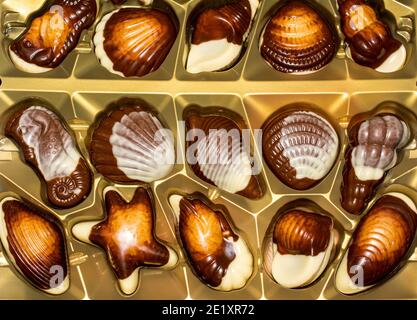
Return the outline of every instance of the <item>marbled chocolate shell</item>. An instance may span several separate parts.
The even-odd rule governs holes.
[[[92,178],[92,174],[87,163],[80,153],[75,142],[68,129],[61,119],[42,101],[34,99],[28,99],[19,103],[16,107],[17,111],[10,116],[6,124],[5,135],[15,140],[20,148],[26,162],[32,166],[35,170],[43,179],[46,184],[47,194],[47,198],[52,205],[62,208],[67,208],[72,207],[82,202],[89,194],[91,190]]]
[[[164,61],[175,41],[178,31],[174,21],[165,13],[159,10],[154,9],[132,8],[123,8],[106,14],[97,25],[94,38],[95,52],[97,57],[102,65],[111,72],[126,77],[130,77],[135,76],[140,77],[148,74],[158,69]]]
[[[348,56],[352,58],[358,64],[372,68],[380,72],[387,73],[394,72],[402,68],[406,61],[407,53],[403,44],[392,36],[391,31],[388,26],[380,18],[372,6],[363,0],[339,0],[339,12],[341,16],[342,31],[343,31],[347,45],[346,51]]]
[[[149,183],[161,179],[170,173],[175,163],[175,153],[172,132],[165,128],[149,106],[142,102],[134,99],[120,99],[110,111],[103,116],[94,129],[89,148],[91,162],[99,173],[112,181],[122,183],[145,182]]]
[[[28,206],[18,199],[11,197],[6,197],[0,203],[0,240],[9,260],[23,277],[36,288],[50,294],[56,295],[64,293],[69,287],[70,282],[69,277],[68,259],[66,246],[66,242],[61,225],[57,219],[50,214]]]
[[[306,106],[298,103],[296,106],[282,111],[279,110],[267,119],[262,127],[263,131],[263,154],[264,158],[272,172],[285,184],[293,189],[304,190],[312,187],[319,183],[328,173],[332,167],[338,155],[339,143],[338,135],[332,125],[322,116],[312,111]]]
[[[235,63],[239,57],[245,41],[249,33],[251,25],[259,3],[258,0],[236,0],[219,6],[203,9],[191,24],[192,30],[190,49],[187,59],[186,68],[188,72],[193,73],[216,71],[226,69]]]
[[[239,289],[245,286],[253,272],[253,257],[244,240],[234,232],[224,215],[220,210],[212,210],[210,201],[202,196],[198,197],[190,196],[183,196],[174,194],[170,196],[169,201],[172,208],[177,218],[179,234],[183,248],[186,254],[195,274],[206,284],[214,289],[222,291],[229,291]]]
[[[346,294],[352,294],[360,292],[370,288],[385,278],[391,276],[393,272],[398,271],[400,265],[410,248],[415,237],[417,226],[417,210],[413,201],[406,195],[399,193],[388,193],[379,198],[370,210],[362,219],[358,225],[354,233],[350,244],[336,273],[336,286],[339,291]]]
[[[205,108],[189,107],[184,110],[183,116],[186,124],[186,129],[187,161],[194,172],[199,178],[228,192],[232,193],[236,193],[251,199],[257,199],[263,196],[264,192],[261,177],[253,174],[250,156],[250,145],[243,144],[242,129],[248,129],[243,119],[237,114],[229,110],[222,108]],[[196,130],[202,130],[205,136],[198,140],[198,132],[192,133]]]
[[[55,0],[47,10],[32,20],[27,30],[21,36],[11,43],[9,50],[10,58],[17,68],[23,71],[33,73],[40,73],[45,72],[57,67],[76,46],[83,30],[87,29],[94,23],[96,16],[98,10],[96,0]]]
[[[345,156],[345,163],[343,173],[343,180],[341,188],[341,203],[343,208],[351,214],[360,214],[366,207],[368,203],[374,195],[377,188],[382,182],[387,172],[397,164],[398,152],[407,145],[410,139],[410,130],[407,124],[395,114],[384,114],[376,115],[359,122],[353,119],[348,129],[349,143]]]
[[[277,283],[288,288],[296,288],[306,286],[312,283],[320,276],[327,266],[332,254],[335,239],[334,238],[333,222],[331,218],[320,214],[298,210],[292,210],[282,214],[276,221],[272,233],[272,237],[266,245],[265,258],[264,264],[267,271]]]
[[[336,33],[330,27],[328,22],[312,7],[308,3],[296,0],[290,0],[279,9],[266,25],[260,39],[260,52],[265,61],[275,69],[284,73],[309,73],[317,71],[321,69],[331,62],[338,48],[338,39]]]

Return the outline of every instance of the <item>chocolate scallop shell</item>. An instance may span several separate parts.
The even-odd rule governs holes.
[[[36,288],[46,293],[56,295],[64,293],[69,287],[69,266],[65,239],[62,227],[58,220],[50,214],[35,208],[27,205],[22,201],[12,197],[6,197],[0,203],[0,240],[7,256],[19,273],[30,283]]]
[[[97,25],[94,38],[95,52],[97,57],[102,65],[111,72],[126,77],[130,77],[134,76],[141,77],[157,70],[162,64],[169,53],[176,39],[178,31],[175,23],[168,14],[156,9],[132,8],[123,8],[106,14]]]
[[[353,294],[370,288],[391,275],[398,270],[404,258],[407,254],[414,240],[417,227],[417,210],[413,201],[407,196],[401,193],[387,193],[377,200],[370,210],[360,221],[354,233],[350,244],[336,273],[336,286],[342,293]]]
[[[339,146],[339,138],[334,128],[327,119],[312,110],[310,106],[303,104],[296,104],[277,111],[271,115],[262,126],[263,132],[262,142],[264,159],[273,173],[285,184],[293,189],[304,190],[312,187],[319,183],[328,173],[334,164],[338,154]]]
[[[78,205],[88,196],[91,190],[92,174],[87,163],[80,153],[69,128],[59,116],[53,112],[45,102],[35,99],[27,99],[17,104],[14,111],[8,118],[5,129],[5,135],[13,139],[18,145],[25,160],[39,175],[45,181],[47,192],[47,198],[52,205],[61,208],[69,208]]]
[[[252,166],[248,146],[243,144],[242,129],[248,129],[243,119],[236,113],[226,109],[218,107],[201,108],[194,106],[190,106],[185,109],[183,115],[185,122],[187,131],[186,136],[190,135],[186,142],[187,148],[187,160],[190,156],[193,161],[189,161],[190,166],[196,175],[203,180],[228,192],[235,193],[251,199],[257,199],[263,196],[264,192],[263,184],[260,176],[252,174]],[[194,130],[202,130],[204,133],[204,138],[190,140]]]
[[[275,69],[284,73],[310,73],[321,69],[331,62],[338,48],[338,39],[336,34],[324,17],[310,5],[306,2],[295,0],[290,0],[280,7],[273,17],[269,21],[266,25],[260,40],[260,52],[265,61]]]
[[[122,99],[112,105],[109,112],[105,113],[95,126],[93,130],[89,146],[90,160],[98,172],[111,181],[122,183],[149,182],[149,183],[163,178],[171,172],[175,162],[175,153],[174,144],[171,132],[163,126],[156,114],[145,102],[134,99]]]
[[[59,66],[66,57],[77,45],[83,30],[87,29],[94,23],[98,9],[96,0],[55,0],[51,4],[43,13],[33,18],[28,28],[22,35],[12,42],[9,48],[9,53],[12,61],[18,69],[26,72],[39,73],[48,71]]]
[[[169,197],[170,205],[176,215],[178,224],[178,232],[184,250],[191,266],[195,274],[206,284],[214,289],[222,291],[229,291],[239,289],[245,286],[253,272],[253,257],[244,240],[233,231],[223,212],[219,210],[212,209],[213,204],[208,199],[201,195],[197,196],[192,195],[188,196],[183,196],[174,194]]]

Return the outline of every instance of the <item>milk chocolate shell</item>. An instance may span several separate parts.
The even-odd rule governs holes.
[[[306,286],[312,283],[323,273],[329,262],[334,248],[335,236],[333,228],[333,222],[331,218],[317,213],[294,209],[281,214],[274,224],[272,231],[272,238],[267,240],[265,253],[264,255],[265,259],[264,264],[267,271],[277,283],[286,288],[297,288]]]
[[[6,197],[0,203],[0,239],[4,250],[9,260],[20,274],[31,284],[36,288],[46,293],[56,295],[64,293],[69,287],[70,282],[69,277],[68,259],[65,239],[62,227],[57,219],[48,213],[27,205],[20,200],[12,197]]]
[[[176,26],[168,14],[156,9],[130,8],[123,8],[106,14],[97,25],[94,38],[95,52],[97,57],[102,65],[111,72],[124,77],[130,77],[135,76],[140,77],[148,74],[158,69],[164,61],[175,41],[178,31]]]
[[[75,206],[83,201],[90,193],[92,181],[92,174],[86,162],[80,153],[68,127],[64,123],[50,108],[47,104],[40,100],[32,99],[28,99],[21,102],[16,105],[16,111],[9,118],[6,124],[5,132],[6,136],[10,137],[16,141],[26,162],[33,167],[38,174],[46,182],[47,197],[50,203],[55,206],[61,208],[67,208]]]
[[[187,59],[186,66],[187,72],[194,73],[224,70],[233,65],[238,59],[250,30],[257,8],[259,4],[258,0],[235,0],[219,6],[214,6],[211,4],[200,12],[191,23],[192,30],[189,53]]]
[[[407,145],[410,139],[410,129],[406,122],[397,115],[386,113],[373,115],[359,122],[363,115],[358,115],[351,120],[348,129],[349,143],[345,155],[345,163],[343,171],[343,180],[341,188],[341,204],[344,209],[352,214],[360,214],[366,207],[368,203],[374,195],[377,188],[382,182],[387,172],[397,164],[398,152]]]
[[[65,58],[77,46],[82,31],[89,28],[94,22],[98,11],[96,0],[55,0],[42,14],[35,17],[30,23],[29,27],[21,36],[11,43],[9,50],[10,57],[12,61],[19,70],[32,73],[39,73],[46,72],[60,65]]]
[[[208,199],[201,195],[189,195],[185,196],[174,194],[169,197],[170,204],[176,216],[178,225],[178,231],[182,245],[191,266],[194,272],[200,279],[204,283],[216,290],[225,291],[237,290],[244,287],[251,276],[253,272],[253,257],[244,240],[237,234],[233,230],[222,211],[213,209],[213,205]]]
[[[346,51],[348,56],[352,58],[355,62],[361,65],[372,68],[379,72],[386,73],[390,73],[399,70],[404,66],[407,57],[407,53],[403,44],[392,36],[391,31],[386,23],[383,22],[376,11],[367,1],[361,0],[338,0],[339,4],[339,11],[341,18],[342,30],[345,36],[345,40],[347,44]]]
[[[264,159],[273,173],[285,184],[293,189],[304,190],[312,187],[319,183],[328,173],[334,164],[338,154],[339,144],[338,136],[334,128],[325,117],[313,111],[311,106],[299,103],[293,105],[287,106],[271,115],[262,126],[263,132],[262,142]]]
[[[175,153],[172,135],[170,131],[164,127],[151,108],[142,101],[133,99],[122,99],[111,106],[111,110],[103,116],[94,129],[89,148],[91,161],[97,171],[111,181],[122,183],[151,182],[161,179],[170,173],[175,161]]]
[[[243,143],[242,130],[249,130],[241,116],[229,110],[220,107],[202,108],[194,106],[190,106],[185,109],[183,115],[186,126],[187,161],[194,172],[199,178],[228,192],[232,193],[236,193],[251,199],[257,199],[263,196],[264,192],[260,176],[254,175],[250,157],[250,146]]]
[[[141,187],[137,188],[133,197],[130,202],[126,201],[114,187],[107,187],[104,191],[106,218],[102,221],[95,221],[81,222],[73,226],[72,231],[75,237],[84,242],[98,246],[104,250],[117,278],[121,291],[127,295],[134,294],[139,284],[139,272],[142,267],[154,267],[171,268],[175,266],[178,260],[176,252],[168,246],[164,245],[156,238],[154,230],[155,218],[150,190]]]
[[[260,39],[260,52],[265,61],[275,69],[281,72],[286,73],[302,74],[314,72],[319,70],[326,66],[333,58],[337,52],[339,40],[336,33],[320,13],[305,1],[290,0],[283,5],[268,22],[264,29]]]
[[[380,198],[363,218],[358,225],[354,233],[350,244],[336,273],[335,283],[338,290],[345,294],[354,294],[368,289],[391,276],[399,269],[404,258],[408,252],[414,240],[417,226],[417,210],[413,201],[407,196],[401,193],[387,193]]]

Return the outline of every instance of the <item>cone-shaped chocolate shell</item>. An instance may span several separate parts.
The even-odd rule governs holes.
[[[263,196],[264,192],[263,183],[261,177],[252,173],[252,166],[250,156],[250,146],[243,144],[242,130],[248,129],[243,119],[237,113],[221,108],[201,108],[193,106],[185,109],[183,115],[186,125],[186,131],[187,159],[190,166],[196,175],[203,180],[228,192],[236,193],[251,199],[257,199]],[[199,129],[205,135],[202,137],[198,138]]]
[[[79,151],[70,130],[59,117],[50,108],[47,104],[42,101],[34,99],[27,99],[16,105],[16,111],[11,114],[6,124],[5,132],[6,136],[13,138],[20,148],[26,162],[32,166],[35,170],[43,179],[46,185],[47,193],[47,197],[51,204],[57,207],[66,208],[72,207],[83,201],[90,193],[92,181],[92,174],[86,162]]]
[[[76,46],[83,30],[87,29],[94,23],[97,12],[97,5],[96,0],[56,0],[40,15],[35,17],[31,22],[27,30],[17,39],[11,43],[9,50],[10,57],[17,68],[25,72],[38,73],[45,72],[57,67]]]
[[[309,4],[304,1],[294,0],[290,0],[283,5],[268,22],[261,36],[260,43],[260,49],[262,57],[275,69],[281,72],[288,73],[307,73],[316,71],[321,69],[329,63],[333,58],[338,48],[338,40],[336,34],[324,17]]]
[[[24,278],[36,288],[50,294],[62,294],[69,288],[69,276],[67,252],[65,239],[62,228],[58,220],[50,214],[30,207],[18,199],[11,197],[6,197],[0,203],[0,238],[4,249],[9,259]]]

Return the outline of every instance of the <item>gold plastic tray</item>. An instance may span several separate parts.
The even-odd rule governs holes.
[[[3,133],[5,111],[14,104],[28,97],[36,96],[48,100],[67,121],[75,133],[81,150],[87,158],[85,140],[88,128],[97,114],[111,102],[125,96],[139,97],[154,106],[160,113],[161,118],[175,134],[178,158],[184,159],[183,135],[176,120],[182,120],[182,111],[189,104],[227,107],[242,115],[252,129],[260,128],[264,120],[276,109],[293,102],[309,102],[318,106],[330,115],[339,126],[338,131],[344,146],[346,142],[345,129],[352,115],[371,109],[383,101],[392,100],[401,103],[417,114],[417,93],[416,18],[417,0],[385,0],[385,6],[393,15],[389,17],[389,22],[397,25],[399,34],[407,44],[409,59],[406,66],[400,71],[387,76],[359,66],[346,58],[342,46],[334,60],[323,70],[310,75],[298,76],[280,74],[268,67],[259,54],[258,41],[260,33],[277,1],[263,0],[260,6],[242,58],[233,68],[223,72],[192,75],[185,72],[187,16],[200,0],[183,1],[165,0],[176,12],[180,25],[179,35],[169,55],[159,70],[145,77],[124,79],[110,73],[99,65],[91,46],[93,27],[85,33],[77,47],[56,70],[40,75],[26,74],[15,69],[8,57],[7,44],[23,30],[27,12],[13,8],[17,2],[23,8],[30,3],[36,6],[37,1],[0,1],[1,20],[0,85],[0,126]],[[171,244],[180,252],[175,236],[174,219],[167,200],[167,195],[174,191],[191,192],[199,191],[209,195],[215,202],[226,206],[237,227],[244,233],[255,256],[256,265],[255,273],[245,288],[230,293],[218,292],[207,287],[195,277],[182,256],[177,267],[170,271],[142,269],[140,287],[131,299],[353,299],[337,292],[334,286],[334,271],[360,217],[351,216],[341,209],[339,201],[343,151],[343,147],[338,161],[327,177],[315,188],[302,192],[291,190],[279,181],[264,164],[262,172],[268,190],[262,199],[254,201],[219,191],[198,179],[181,160],[167,178],[151,184],[155,197],[157,222],[156,232],[159,237]],[[75,240],[69,231],[75,222],[103,216],[102,191],[108,183],[99,175],[95,174],[94,189],[86,201],[74,208],[65,210],[51,210],[41,201],[41,183],[32,169],[23,163],[16,147],[7,139],[0,136],[0,191],[13,193],[30,200],[52,212],[61,219],[66,228],[71,262],[71,287],[64,295],[51,297],[33,288],[23,281],[0,254],[0,299],[112,299],[127,298],[119,292],[115,278],[102,250]],[[313,285],[303,289],[284,289],[272,281],[262,270],[261,246],[268,225],[279,208],[296,198],[309,198],[330,213],[345,230],[340,251],[326,271]],[[417,298],[417,251],[393,278],[369,291],[353,297],[362,299]],[[417,202],[417,197],[414,191],[417,187],[417,151],[411,150],[406,152],[401,163],[392,169],[379,189],[379,193],[393,189],[408,192]],[[339,23],[335,0],[315,0],[333,16],[335,25]],[[109,1],[101,1],[100,17],[114,7]],[[135,187],[117,185],[129,199]],[[260,158],[259,150],[255,147],[255,157]],[[155,6],[165,5],[161,1],[156,0]],[[136,0],[126,4],[137,5]]]

